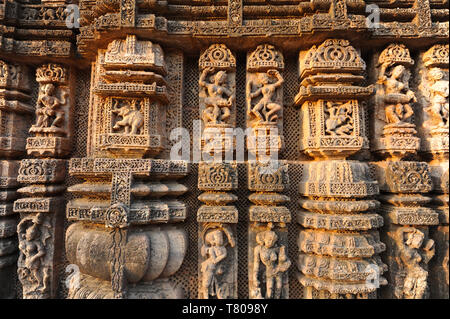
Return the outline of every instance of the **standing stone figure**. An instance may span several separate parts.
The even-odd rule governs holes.
[[[232,91],[226,87],[227,79],[227,75],[226,71],[218,71],[212,78],[212,83],[208,83],[206,80],[206,76],[210,73],[214,73],[215,69],[213,67],[209,67],[204,69],[200,77],[199,82],[200,87],[204,87],[207,92],[207,96],[205,99],[205,109],[202,117],[205,124],[211,123],[214,124],[226,124],[229,118],[231,113],[230,109],[234,99],[234,95]],[[225,94],[228,98],[224,97]]]
[[[55,95],[55,85],[51,83],[47,83],[41,87],[39,97],[38,97],[36,113],[37,119],[36,124],[32,127],[41,128],[46,128],[50,127],[54,128],[61,127],[63,123],[64,119],[64,111],[59,107],[66,104],[66,100],[68,93],[64,91],[62,99],[57,98]],[[54,117],[53,121],[50,120]]]
[[[397,65],[391,69],[390,75],[386,75],[387,68],[391,67],[392,63],[388,61],[383,63],[381,67],[378,82],[383,85],[384,90],[385,114],[385,119],[387,123],[392,124],[408,123],[414,112],[410,104],[417,101],[414,92],[409,89],[409,73],[403,65]],[[380,91],[378,94],[382,94]]]
[[[44,218],[43,214],[39,214],[31,219],[29,218],[22,219],[22,220],[17,227],[19,239],[19,245],[20,253],[18,263],[19,267],[18,271],[21,282],[24,288],[24,295],[32,294],[42,295],[47,293],[49,282],[49,277],[47,269],[44,264],[44,260],[46,256],[46,242],[51,236],[50,234],[51,226]]]
[[[284,80],[278,70],[272,69],[267,71],[267,73],[259,73],[257,77],[257,85],[261,87],[251,93],[251,89],[247,89],[248,95],[247,94],[248,108],[247,115],[253,115],[257,118],[257,122],[275,123],[278,117],[278,113],[283,107],[273,101],[276,94],[276,90],[283,84]],[[252,108],[251,104],[251,100],[261,94],[262,98]],[[274,83],[270,83],[270,77],[274,77],[278,80]],[[247,85],[251,87],[252,82],[248,81]]]
[[[226,245],[229,243],[231,247],[235,247],[235,241],[228,226],[221,226],[223,227],[207,230],[207,231],[204,237],[204,242],[201,248],[201,256],[207,258],[201,264],[202,281],[201,288],[201,292],[204,299],[209,299],[209,296],[215,296],[219,299],[225,299],[229,297],[231,293],[227,283],[223,281],[221,277],[226,271],[224,262],[228,255]],[[228,242],[224,242],[224,234],[226,235]]]
[[[263,275],[263,280],[266,284],[265,299],[280,299],[283,282],[283,274],[287,271],[291,264],[291,263],[286,254],[286,247],[283,245],[277,246],[278,236],[272,229],[258,233],[256,236],[256,241],[258,245],[254,248],[253,281],[255,283],[255,287],[253,287],[253,294],[258,298],[263,298],[259,277],[260,267],[264,266]]]
[[[430,88],[431,98],[431,105],[425,109],[430,116],[432,123],[433,127],[448,128],[449,126],[449,82],[444,80],[443,81],[444,73],[440,68],[434,68],[429,71],[428,75],[430,79],[433,83]]]
[[[403,285],[403,298],[410,299],[421,299],[426,297],[428,285],[427,284],[428,272],[425,268],[428,263],[435,253],[434,241],[430,239],[424,242],[425,234],[419,230],[411,227],[409,227],[399,229],[400,239],[401,237],[400,246],[401,252],[400,259],[405,268],[406,274]]]

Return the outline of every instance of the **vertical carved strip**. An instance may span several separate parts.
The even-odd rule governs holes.
[[[368,141],[365,130],[366,99],[373,93],[373,88],[361,86],[363,72],[366,67],[357,50],[350,45],[349,40],[329,39],[318,46],[313,46],[310,50],[300,52],[299,61],[299,70],[301,81],[300,91],[295,99],[296,106],[300,106],[300,116],[302,127],[300,146],[302,151],[315,159],[304,166],[299,192],[306,197],[300,201],[301,209],[297,215],[297,222],[305,228],[299,232],[298,242],[300,251],[297,265],[299,270],[298,278],[304,289],[304,297],[313,299],[334,298],[374,298],[379,284],[386,284],[385,279],[381,276],[387,269],[378,256],[386,247],[380,241],[377,229],[383,225],[383,219],[373,211],[380,205],[373,197],[379,193],[377,182],[372,180],[367,163],[345,158],[368,148]]]
[[[236,207],[227,205],[237,200],[237,196],[227,192],[238,188],[237,165],[229,155],[233,156],[235,144],[232,129],[236,123],[235,84],[236,60],[230,50],[223,44],[213,44],[201,54],[199,61],[200,76],[199,81],[199,108],[202,125],[201,149],[204,161],[199,163],[198,178],[198,188],[205,192],[197,198],[204,203],[197,212],[197,220],[200,224],[199,231],[199,299],[206,299],[213,298],[222,299],[237,298],[237,249],[236,224],[238,220],[238,212]]]
[[[14,211],[20,214],[21,220],[17,228],[20,253],[18,263],[18,273],[23,289],[23,297],[32,299],[53,298],[57,297],[58,275],[57,265],[61,254],[62,229],[64,202],[61,194],[66,190],[63,185],[66,174],[66,161],[60,158],[67,156],[71,150],[72,134],[72,119],[74,95],[74,75],[65,66],[49,63],[38,67],[36,71],[36,80],[39,84],[39,93],[36,106],[36,119],[29,131],[32,136],[27,138],[26,148],[28,153],[38,159],[25,159],[21,161],[17,180],[21,183],[27,185],[17,190],[25,197],[14,201]]]
[[[247,128],[251,128],[251,134],[247,138],[247,146],[249,153],[254,159],[248,161],[248,189],[255,192],[248,198],[253,204],[249,210],[250,227],[249,232],[249,297],[257,299],[273,299],[288,298],[288,272],[291,262],[287,256],[287,229],[286,224],[292,220],[289,210],[284,206],[277,206],[290,200],[286,195],[277,194],[289,188],[288,164],[278,159],[279,155],[284,143],[282,132],[283,124],[283,86],[284,80],[281,74],[284,68],[284,60],[282,54],[271,45],[265,44],[259,46],[247,56],[246,107]]]
[[[228,3],[228,24],[231,26],[242,26],[243,22],[243,0],[229,0]]]
[[[410,161],[403,160],[419,151],[420,143],[414,121],[414,104],[417,100],[417,95],[409,86],[410,69],[414,62],[411,58],[408,48],[402,44],[391,44],[379,54],[375,72],[377,76],[377,91],[374,101],[374,136],[373,151],[384,160],[372,163],[383,195],[379,197],[382,204],[381,210],[386,224],[382,239],[387,246],[384,256],[384,260],[388,265],[388,286],[382,290],[382,296],[386,298],[411,299],[420,299],[429,297],[428,276],[428,263],[434,255],[434,242],[429,236],[429,226],[438,224],[438,214],[431,209],[426,207],[431,198],[422,195],[432,191],[432,182],[428,164],[424,162]]]
[[[17,215],[13,210],[13,202],[17,197],[16,190],[18,186],[17,178],[20,162],[13,159],[24,155],[25,151],[26,137],[26,132],[30,124],[30,115],[34,109],[26,103],[30,100],[29,92],[30,85],[28,75],[28,69],[22,65],[7,63],[0,60],[0,283],[0,298],[14,298],[16,291],[13,273],[16,269],[18,253],[18,244],[16,232],[17,226]]]
[[[449,298],[449,209],[448,205],[449,191],[449,114],[448,110],[449,100],[448,94],[449,90],[449,45],[438,45],[433,46],[422,55],[417,67],[421,82],[419,86],[417,114],[418,126],[418,131],[421,138],[421,150],[424,155],[424,159],[429,162],[430,175],[433,182],[433,197],[430,205],[439,214],[439,226],[430,226],[430,236],[435,242],[436,255],[430,262],[430,298]]]

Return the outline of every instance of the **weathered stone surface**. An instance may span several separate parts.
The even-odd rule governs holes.
[[[449,170],[449,14],[445,0],[260,0],[169,0],[165,1],[121,0],[0,0],[0,298],[119,298],[142,299],[198,298],[237,299],[448,298]]]

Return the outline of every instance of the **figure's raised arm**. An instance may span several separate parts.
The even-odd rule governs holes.
[[[281,86],[284,82],[284,80],[279,71],[277,70],[269,70],[267,73],[272,76],[276,77],[278,81],[273,84],[276,88]]]
[[[206,81],[206,77],[209,73],[214,71],[215,70],[211,67],[208,67],[203,70],[199,79],[199,85],[203,87],[206,87],[207,85]]]

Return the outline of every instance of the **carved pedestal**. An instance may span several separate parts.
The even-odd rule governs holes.
[[[388,246],[382,258],[388,265],[388,286],[382,290],[382,298],[415,299],[427,298],[429,294],[428,279],[428,263],[434,255],[434,241],[429,238],[429,226],[438,224],[438,215],[433,209],[429,208],[430,198],[422,194],[432,191],[432,183],[428,163],[404,160],[419,151],[420,140],[416,135],[416,125],[413,121],[414,110],[413,106],[417,99],[416,95],[409,86],[410,67],[415,63],[410,56],[409,50],[402,44],[392,44],[379,54],[376,73],[377,77],[377,91],[374,101],[374,115],[373,128],[374,136],[373,151],[384,160],[372,164],[382,193],[379,198],[382,203],[381,210],[385,219],[385,224],[382,240]]]
[[[296,104],[301,107],[300,114],[302,129],[300,146],[303,152],[315,158],[315,160],[304,164],[299,192],[306,197],[300,201],[301,209],[297,214],[297,222],[305,228],[299,232],[298,245],[300,250],[297,265],[299,271],[298,278],[304,289],[304,298],[375,298],[378,286],[387,283],[381,275],[387,270],[378,255],[386,248],[380,241],[377,229],[383,225],[383,219],[375,211],[379,204],[373,197],[379,193],[377,182],[372,180],[369,167],[366,163],[353,160],[346,160],[347,157],[369,147],[365,129],[365,100],[373,93],[373,88],[358,86],[365,79],[362,75],[366,67],[357,50],[352,47],[347,40],[328,39],[318,47],[314,46],[308,51],[300,53],[300,70],[301,84],[300,91],[296,98]]]

